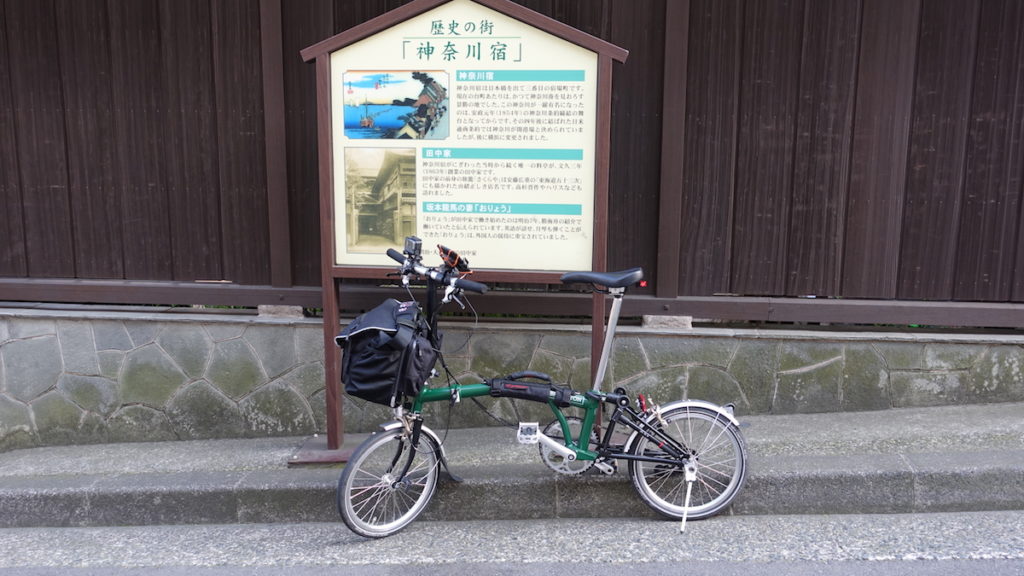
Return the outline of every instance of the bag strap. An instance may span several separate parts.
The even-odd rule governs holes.
[[[420,327],[420,312],[418,306],[411,306],[404,309],[396,311],[396,319],[397,331],[388,345],[395,349],[402,350],[407,347]]]

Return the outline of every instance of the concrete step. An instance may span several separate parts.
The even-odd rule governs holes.
[[[750,454],[747,484],[729,514],[826,514],[966,511],[1024,509],[1024,403],[891,410],[859,413],[740,417]],[[334,492],[341,467],[287,467],[305,440],[299,437],[34,448],[0,454],[0,527],[337,521]],[[614,475],[559,476],[541,464],[536,447],[517,444],[513,428],[451,430],[444,441],[453,472],[464,479],[464,483],[442,482],[423,519],[444,520],[657,516],[635,494],[624,466]],[[346,447],[356,447],[366,435],[346,435]]]

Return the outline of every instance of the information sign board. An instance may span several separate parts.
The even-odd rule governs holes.
[[[417,234],[428,245],[441,243],[457,249],[481,269],[565,271],[591,268],[593,255],[598,54],[470,0],[454,0],[340,49],[330,54],[334,197],[334,264],[340,266],[380,266],[385,249],[402,245],[403,237]]]

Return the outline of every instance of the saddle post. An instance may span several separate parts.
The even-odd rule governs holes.
[[[612,296],[613,300],[606,330],[600,359],[592,390],[599,391],[606,372],[612,346],[622,305],[622,300],[625,289],[623,286],[616,288],[608,288],[608,294]]]

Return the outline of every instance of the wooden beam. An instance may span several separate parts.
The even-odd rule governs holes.
[[[663,104],[662,108],[663,130],[661,140],[662,144],[657,257],[657,276],[653,278],[656,295],[661,298],[674,297],[679,294],[679,283],[682,248],[682,196],[684,181],[683,164],[686,118],[686,98],[689,31],[689,0],[666,2],[665,19],[666,30],[671,30],[676,36],[675,41],[665,41]]]
[[[287,168],[287,151],[281,4],[281,0],[260,0],[261,49],[266,175],[270,253],[271,285],[281,287],[290,286],[292,282],[292,271]]]

